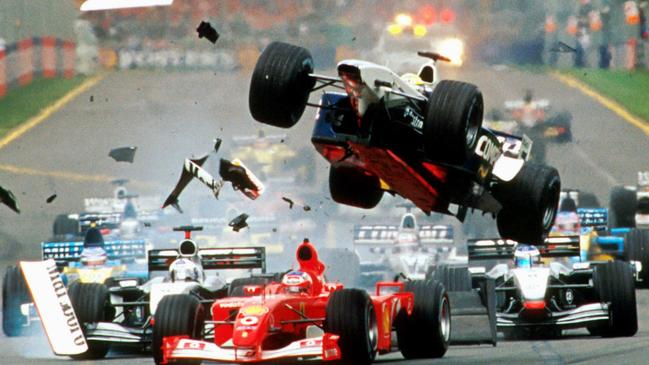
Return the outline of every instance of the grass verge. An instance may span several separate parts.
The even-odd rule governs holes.
[[[6,96],[0,99],[0,137],[4,136],[8,131],[32,117],[36,115],[42,110],[62,97],[68,92],[83,82],[87,78],[84,76],[77,76],[67,79],[60,78],[48,79],[37,79],[27,86],[16,88],[9,91]]]
[[[560,73],[573,77],[586,84],[599,93],[615,101],[620,104],[631,113],[649,122],[649,71],[636,71],[585,69],[560,69]]]

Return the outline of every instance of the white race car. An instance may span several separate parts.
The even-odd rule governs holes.
[[[631,265],[621,261],[595,262],[577,262],[571,265],[561,262],[561,258],[579,257],[579,236],[547,238],[545,245],[531,246],[503,240],[472,240],[468,244],[470,269],[473,277],[484,277],[495,280],[497,303],[497,328],[509,338],[552,337],[560,336],[564,329],[586,327],[591,334],[606,336],[633,336],[638,330],[634,273]],[[478,260],[504,260],[513,260],[513,264],[500,263],[487,270],[486,266],[475,266]]]

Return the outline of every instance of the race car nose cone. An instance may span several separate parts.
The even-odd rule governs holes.
[[[545,309],[545,302],[542,300],[538,301],[526,301],[522,304],[526,310],[541,310]]]

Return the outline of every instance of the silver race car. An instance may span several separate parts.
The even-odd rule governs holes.
[[[564,329],[587,328],[592,335],[611,336],[633,336],[638,330],[634,273],[631,265],[623,261],[579,262],[579,236],[553,237],[546,240],[545,245],[535,247],[506,240],[470,240],[468,247],[470,270],[473,278],[482,277],[495,280],[496,289],[497,327],[508,338],[559,337]],[[514,261],[509,263],[498,263],[487,270],[486,263],[504,259]],[[571,263],[570,258],[577,258],[576,262]]]

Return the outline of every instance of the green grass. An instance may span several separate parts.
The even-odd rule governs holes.
[[[24,87],[18,87],[10,90],[4,97],[0,98],[0,137],[4,135],[11,129],[36,115],[43,109],[63,96],[69,91],[84,81],[86,77],[82,76],[78,76],[68,79],[59,78],[51,79],[36,79],[30,84]]]
[[[629,112],[649,122],[649,71],[635,71],[584,69],[561,69],[561,73],[575,77],[603,95],[606,96],[624,106]]]

